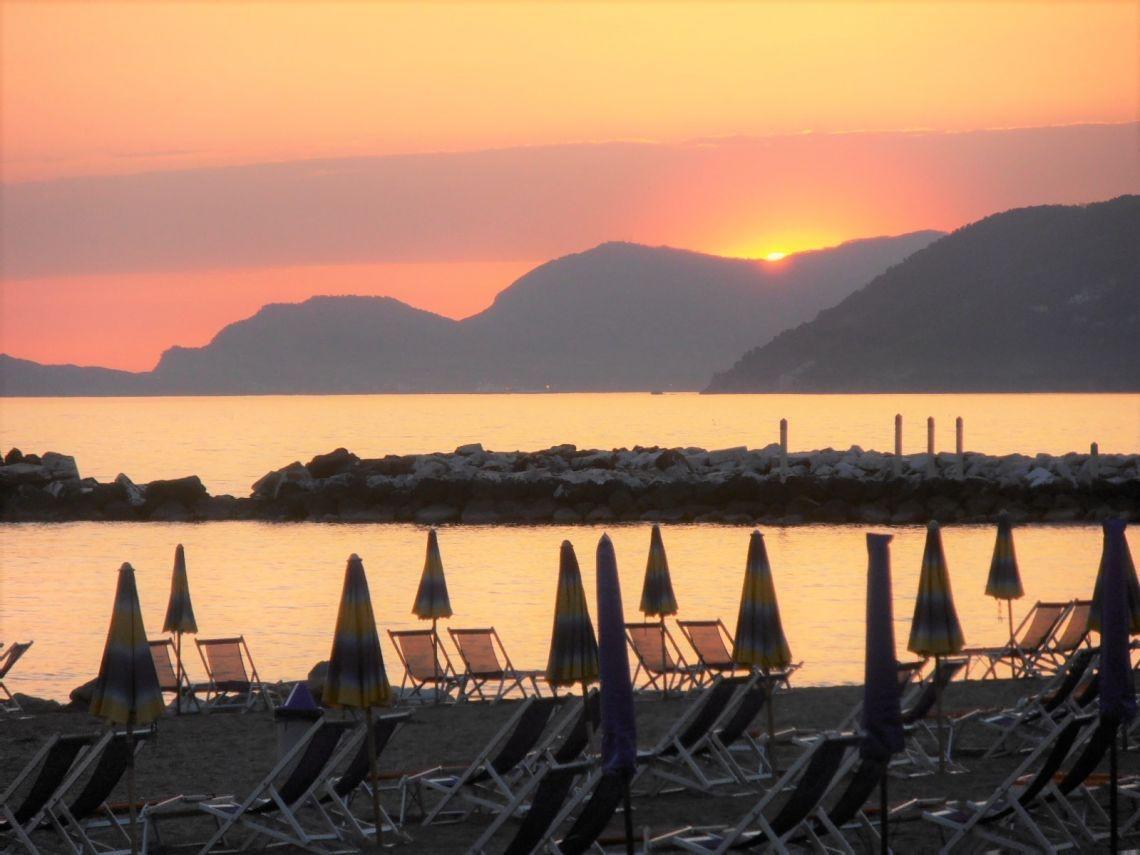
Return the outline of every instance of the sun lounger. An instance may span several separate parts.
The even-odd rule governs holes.
[[[436,692],[436,700],[444,698],[451,700],[453,691],[456,699],[462,697],[462,682],[437,634],[430,629],[421,630],[387,631],[404,669],[404,675],[400,689],[400,701],[405,702],[417,697],[422,702],[427,700],[424,690],[430,687]]]
[[[541,696],[538,680],[545,672],[536,670],[520,671],[514,667],[499,636],[493,627],[473,629],[454,629],[449,627],[448,631],[464,665],[464,671],[459,677],[461,684],[460,689],[462,697],[469,699],[474,696],[482,700],[499,701],[515,688],[526,698],[532,691],[535,696]],[[485,690],[493,686],[493,691]]]
[[[909,691],[915,684],[926,663],[923,660],[896,663],[896,673],[901,699],[900,703],[905,707],[911,704],[917,696],[917,692],[913,693]],[[838,732],[847,732],[858,727],[863,708],[863,702],[862,697],[844,717],[834,729]]]
[[[718,675],[732,676],[741,673],[748,673],[751,668],[734,663],[731,654],[733,639],[721,619],[714,620],[677,620],[677,626],[696,654],[699,667],[701,671],[699,678],[703,684]]]
[[[916,767],[916,774],[927,774],[938,768],[938,749],[937,720],[930,717],[936,710],[938,697],[944,694],[947,687],[955,677],[966,668],[966,659],[941,659],[938,666],[923,682],[920,689],[911,702],[902,708],[902,721],[906,735],[906,746],[903,753],[892,762],[892,771],[898,775],[907,764]],[[947,767],[953,769],[961,769],[952,759],[958,723],[953,717],[943,716],[945,739],[943,749]]]
[[[209,681],[201,686],[195,686],[194,690],[205,689],[205,707],[210,710],[235,709],[248,710],[260,703],[270,710],[274,709],[274,699],[270,690],[260,679],[243,635],[233,638],[195,639]]]
[[[29,852],[34,853],[38,850],[30,836],[44,824],[47,810],[65,793],[69,786],[88,767],[83,758],[99,754],[113,735],[108,731],[101,736],[94,734],[70,735],[58,735],[51,737],[16,776],[0,797],[0,841],[6,840],[11,844],[18,842]],[[18,805],[15,798],[22,792]]]
[[[762,676],[758,675],[739,691],[721,720],[711,730],[708,737],[709,747],[716,752],[722,762],[741,784],[749,785],[757,781],[769,778],[772,772],[766,747],[752,732],[752,725],[768,701],[770,692]]]
[[[1033,663],[1040,673],[1047,674],[1055,673],[1064,667],[1065,663],[1072,654],[1083,647],[1090,646],[1088,624],[1092,606],[1092,600],[1074,600],[1070,611],[1051,639],[1046,644],[1044,649]]]
[[[426,813],[423,819],[425,825],[437,820],[454,798],[464,801],[464,809],[448,812],[449,818],[461,819],[480,808],[497,812],[513,798],[517,770],[525,771],[524,761],[538,745],[559,702],[556,698],[530,698],[521,702],[518,709],[470,763],[456,774],[444,774],[441,766],[408,777],[404,783],[412,798]],[[426,810],[424,796],[429,789],[441,797],[430,810]]]
[[[860,744],[861,738],[855,734],[817,736],[808,748],[788,769],[776,784],[767,790],[735,826],[711,828],[689,827],[652,839],[651,845],[665,843],[691,852],[706,853],[721,853],[731,849],[770,846],[779,851],[787,851],[788,841],[804,834],[818,851],[825,849],[812,821],[820,822],[829,833],[830,818],[817,810],[836,782],[848,754]],[[834,835],[841,836],[836,828]]]
[[[0,651],[0,694],[0,713],[15,712],[21,711],[20,705],[3,681],[23,656],[34,643],[34,640],[24,643],[14,643],[9,647]]]
[[[172,705],[176,710],[178,704],[191,707],[197,712],[202,709],[184,669],[179,681],[173,653],[175,644],[169,639],[147,641],[149,647],[161,690],[165,694],[173,694],[174,698]]]
[[[971,666],[976,660],[986,664],[980,679],[996,678],[998,664],[1010,666],[1014,677],[1035,676],[1037,672],[1035,664],[1062,621],[1073,608],[1072,602],[1052,602],[1038,601],[1025,616],[1013,634],[1014,642],[998,646],[965,648],[961,653],[968,658],[965,677],[969,679]]]
[[[633,682],[636,688],[640,676],[646,681],[641,690],[654,690],[666,693],[670,691],[684,692],[699,686],[702,672],[700,666],[689,666],[668,629],[659,623],[626,623],[625,628],[628,641],[637,661]]]
[[[1059,844],[1076,849],[1082,848],[1070,829],[1074,811],[1068,797],[1082,786],[1107,749],[1103,725],[1094,714],[1073,718],[1030,751],[987,800],[980,802],[953,802],[943,809],[923,812],[923,819],[937,824],[953,833],[940,850],[944,853],[958,851],[970,836],[1006,849],[1055,851]],[[1056,777],[1064,762],[1073,753],[1077,757],[1058,782]],[[1083,749],[1073,750],[1087,736]],[[1113,727],[1109,740],[1116,734]]]
[[[857,850],[850,845],[850,837],[856,833],[866,839],[861,851],[878,851],[882,845],[878,829],[869,820],[864,811],[864,807],[874,794],[889,766],[889,758],[869,757],[861,759],[848,778],[848,784],[829,809],[818,806],[811,821],[816,838],[830,837],[840,851],[853,853]]]
[[[242,802],[227,796],[199,803],[198,807],[217,822],[217,829],[199,851],[204,855],[220,844],[228,848],[246,848],[252,844],[278,843],[312,850],[320,847],[320,842],[336,836],[337,828],[321,807],[316,796],[329,775],[332,765],[345,753],[342,741],[349,738],[349,748],[354,749],[364,733],[349,734],[356,725],[350,721],[322,718],[289,750]],[[307,806],[314,809],[310,812],[322,820],[318,831],[306,826],[299,815]]]

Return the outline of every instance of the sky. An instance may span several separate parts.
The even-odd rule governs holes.
[[[4,3],[0,16],[0,351],[41,361],[149,369],[166,346],[206,344],[218,329],[266,304],[326,293],[386,294],[455,318],[478,312],[515,278],[545,260],[614,239],[760,258],[876,235],[957,227],[1000,210],[1028,204],[1089,202],[1140,190],[1140,14],[1137,3],[425,3]]]

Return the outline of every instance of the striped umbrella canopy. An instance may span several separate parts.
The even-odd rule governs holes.
[[[184,547],[179,543],[176,548],[171,581],[171,588],[162,632],[184,634],[196,634],[198,630],[191,600],[187,574]]]
[[[584,686],[599,677],[598,646],[593,626],[590,619],[579,566],[572,544],[567,539],[561,545],[557,595],[546,678],[550,685],[565,686],[580,683]]]
[[[677,614],[678,607],[672,586],[668,563],[659,525],[652,526],[650,547],[640,602],[640,611],[648,617],[657,616],[663,620],[665,616]]]
[[[369,708],[388,704],[391,692],[384,664],[367,580],[361,559],[355,553],[348,558],[326,681],[321,700],[328,706],[337,707]]]
[[[921,656],[940,656],[956,654],[963,649],[965,642],[954,604],[947,565],[943,550],[940,529],[937,522],[931,521],[928,526],[918,590],[907,649]]]
[[[428,534],[427,546],[424,566],[412,611],[418,618],[435,620],[452,616],[452,611],[438,543],[437,531],[431,528]]]
[[[1140,634],[1140,583],[1125,535],[1121,532],[1119,537],[1122,563],[1127,591],[1127,598],[1129,618],[1129,634],[1134,635]],[[1103,578],[1105,571],[1109,539],[1109,527],[1113,520],[1102,524],[1104,538],[1100,563],[1094,589],[1092,606],[1089,615],[1088,625],[1091,631],[1101,632]]]
[[[770,566],[762,534],[754,529],[751,535],[733,649],[733,660],[740,665],[761,668],[765,670],[787,668],[791,663],[791,652],[783,630]]]
[[[112,614],[103,655],[90,706],[91,714],[115,724],[134,726],[148,724],[156,720],[165,708],[154,663],[150,653],[135,581],[134,569],[125,562],[120,568]]]
[[[985,593],[988,596],[1009,601],[1023,597],[1024,592],[1013,542],[1011,521],[1007,513],[1003,511],[999,514],[997,532]]]

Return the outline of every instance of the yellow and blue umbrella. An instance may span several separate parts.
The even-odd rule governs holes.
[[[650,547],[640,602],[640,611],[648,617],[660,617],[663,623],[665,616],[677,614],[678,607],[672,586],[668,563],[659,525],[652,526]]]
[[[561,546],[555,612],[546,675],[547,682],[553,686],[569,686],[581,683],[584,696],[587,684],[597,679],[599,674],[598,644],[588,610],[580,569],[572,544],[567,539]]]
[[[129,835],[132,854],[137,851],[135,825],[134,726],[151,724],[162,715],[164,706],[158,679],[148,644],[133,569],[128,562],[120,567],[112,614],[103,655],[90,706],[91,715],[103,718],[112,723],[126,726]]]
[[[364,708],[366,719],[366,741],[369,758],[374,822],[378,844],[382,835],[382,814],[379,803],[379,781],[372,711],[373,707],[387,705],[391,691],[384,664],[367,580],[361,559],[354,553],[348,559],[322,702],[331,707]]]
[[[176,683],[178,690],[175,704],[178,715],[182,713],[182,691],[184,672],[181,656],[181,639],[183,634],[196,634],[198,630],[191,600],[183,544],[177,544],[171,581],[171,589],[162,632],[172,633],[175,637]]]
[[[1126,585],[1130,635],[1140,634],[1140,585],[1127,540],[1122,531],[1119,536],[1122,566]],[[1089,630],[1101,632],[1103,578],[1106,564],[1107,546],[1109,539],[1109,522],[1102,525],[1104,540],[1104,545],[1096,579],[1088,623]]]
[[[754,530],[751,535],[733,648],[733,661],[743,666],[760,668],[765,671],[783,669],[791,665],[791,653],[782,625],[771,569],[762,533]]]
[[[944,739],[940,684],[938,680],[942,656],[956,654],[963,649],[965,642],[954,604],[947,565],[942,545],[940,530],[937,522],[931,521],[928,525],[918,590],[907,649],[919,655],[934,657],[938,729],[939,771],[945,771]]]
[[[412,611],[414,615],[422,619],[431,619],[433,623],[440,618],[447,618],[453,615],[435,528],[431,529],[428,534],[427,546],[424,566]]]
[[[1007,614],[1011,652],[1011,675],[1016,676],[1016,658],[1011,651],[1016,645],[1012,615],[1012,600],[1023,597],[1024,593],[1013,541],[1011,521],[1007,512],[1003,511],[998,516],[997,534],[985,591],[985,595],[1007,601]]]

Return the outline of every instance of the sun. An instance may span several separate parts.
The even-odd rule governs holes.
[[[768,253],[764,256],[765,260],[772,262],[780,261],[786,257],[787,253],[778,251]]]

